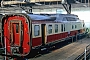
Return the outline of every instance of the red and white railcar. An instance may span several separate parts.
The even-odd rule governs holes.
[[[85,33],[85,29],[84,22],[80,20],[79,19],[77,16],[77,15],[70,14],[66,14],[50,15],[53,16],[57,19],[50,19],[53,18],[49,16],[45,16],[36,14],[23,14],[19,13],[21,14],[17,13],[19,14],[10,14],[6,15],[2,18],[4,37],[4,41],[6,41],[5,43],[6,47],[6,51],[8,55],[17,55],[26,56],[34,49],[40,48],[40,47],[55,43],[61,41],[63,39],[65,39],[76,35]]]

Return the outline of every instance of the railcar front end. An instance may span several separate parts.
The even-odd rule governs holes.
[[[31,21],[29,17],[25,14],[21,14],[17,13],[19,14],[10,14],[6,15],[2,18],[3,28],[3,32],[4,38],[3,36],[4,42],[4,43],[6,50],[6,55],[8,55],[13,56],[11,55],[15,56],[13,55],[25,56],[29,54],[31,50],[31,35],[30,37],[31,31]]]

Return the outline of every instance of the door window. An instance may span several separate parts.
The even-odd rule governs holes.
[[[19,24],[16,24],[16,33],[19,33]]]

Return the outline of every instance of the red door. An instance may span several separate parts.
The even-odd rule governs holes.
[[[20,46],[21,45],[20,41],[21,42],[22,35],[21,32],[22,34],[21,25],[21,21],[11,21],[10,24],[10,32],[11,42],[11,46]]]

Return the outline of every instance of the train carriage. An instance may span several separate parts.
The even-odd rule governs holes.
[[[6,48],[7,54],[12,55],[26,56],[34,49],[41,49],[47,46],[48,45],[54,44],[61,41],[63,39],[64,39],[75,36],[80,34],[84,34],[85,33],[85,29],[84,22],[78,19],[77,15],[69,14],[71,15],[66,14],[62,14],[58,16],[54,15],[55,18],[56,16],[56,19],[52,19],[50,16],[46,16],[35,14],[26,14],[18,13],[16,14],[9,14],[5,15],[2,19],[2,22],[3,26],[2,24],[3,30],[4,40],[5,44],[4,42]]]

